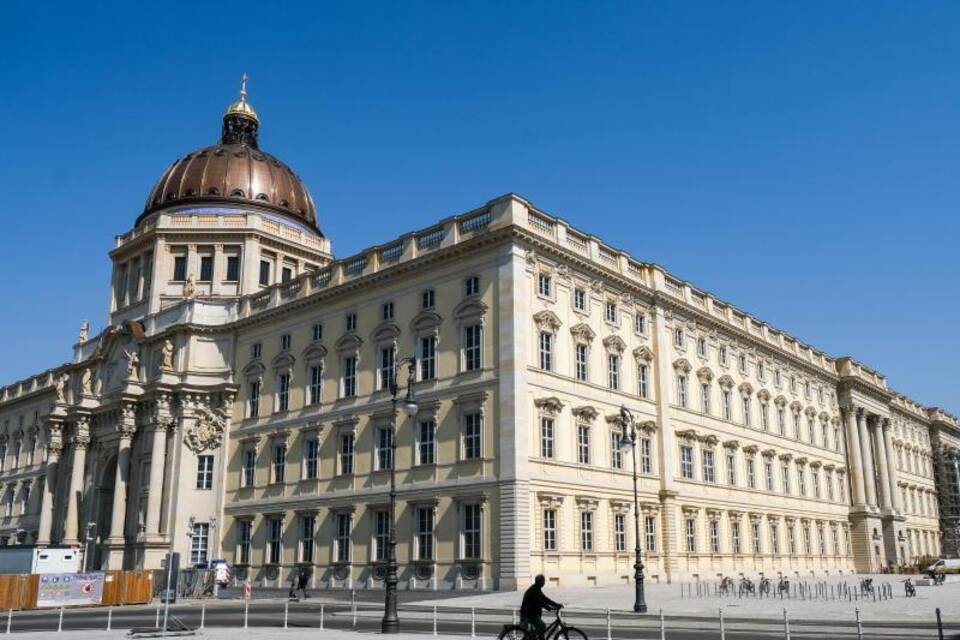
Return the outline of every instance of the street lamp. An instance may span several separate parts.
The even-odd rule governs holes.
[[[84,572],[90,571],[90,561],[93,549],[91,549],[95,540],[93,532],[96,528],[96,522],[90,521],[86,523],[84,542],[84,555],[83,568]]]
[[[633,416],[626,407],[621,406],[620,413],[620,420],[622,428],[621,449],[629,447],[632,451],[635,534],[635,561],[634,565],[635,599],[633,610],[637,613],[647,613],[647,607],[644,594],[644,582],[640,531],[637,464],[636,448],[638,440]]]
[[[398,373],[401,366],[407,363],[408,371],[406,393],[400,407],[407,417],[412,418],[417,414],[419,408],[414,395],[413,385],[415,381],[416,360],[413,356],[395,361],[390,384],[390,390],[392,398],[392,426],[390,448],[391,453],[390,466],[389,519],[388,560],[385,582],[385,609],[381,627],[381,633],[399,633],[399,621],[397,607],[398,566],[396,552],[396,477],[397,407],[400,388],[398,382]]]

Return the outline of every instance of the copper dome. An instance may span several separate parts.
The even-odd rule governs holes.
[[[259,150],[257,139],[260,119],[247,103],[243,89],[240,100],[229,108],[224,116],[222,138],[220,143],[191,153],[173,163],[161,176],[152,189],[137,222],[154,212],[171,206],[185,204],[248,204],[274,212],[302,223],[319,234],[314,203],[306,187],[300,179],[288,166],[271,155]]]

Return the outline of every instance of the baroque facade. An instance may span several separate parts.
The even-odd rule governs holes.
[[[960,550],[960,423],[942,409],[924,407],[890,389],[884,376],[850,357],[833,358],[652,264],[641,261],[512,194],[340,260],[334,258],[307,189],[286,165],[259,149],[259,118],[243,93],[224,115],[221,141],[175,161],[158,180],[133,228],[115,241],[108,323],[94,336],[85,322],[69,362],[0,389],[0,484],[2,492],[0,543],[78,544],[89,567],[155,567],[170,549],[194,564],[222,556],[257,584],[280,586],[300,565],[311,565],[316,586],[382,588],[389,521],[387,502],[391,466],[397,469],[399,500],[396,521],[402,584],[410,588],[516,588],[538,572],[566,585],[628,582],[634,549],[632,459],[639,472],[641,539],[648,577],[660,581],[756,572],[815,575],[864,571]],[[419,404],[416,416],[395,415],[389,388],[397,375],[406,386],[408,374]],[[621,447],[621,406],[633,413],[640,433],[635,452]],[[396,366],[414,356],[411,370]]]

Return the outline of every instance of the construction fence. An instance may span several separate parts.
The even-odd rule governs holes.
[[[153,595],[154,575],[149,571],[109,571],[86,574],[53,574],[49,575],[27,574],[0,574],[0,610],[25,610],[64,605],[98,605],[106,606],[150,603]],[[75,603],[71,598],[72,593],[78,594]]]

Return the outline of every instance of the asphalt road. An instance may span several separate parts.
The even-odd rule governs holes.
[[[365,632],[379,632],[381,611],[368,606],[360,606],[355,623],[350,604],[306,602],[290,602],[287,624],[292,628],[320,628],[322,605],[324,628]],[[205,626],[240,627],[244,626],[244,606],[241,602],[211,602],[202,614],[202,604],[191,602],[172,606],[170,628],[181,622],[189,627],[199,627],[203,614]],[[670,640],[700,640],[720,638],[718,621],[686,616],[665,617],[666,637]],[[935,624],[904,623],[864,624],[863,638],[867,640],[894,640],[938,637]],[[660,634],[657,616],[635,616],[627,614],[611,618],[613,640],[659,640]],[[727,618],[726,638],[738,640],[784,639],[783,621],[767,621]],[[792,621],[791,636],[798,638],[857,638],[855,625],[813,621]],[[10,620],[12,632],[56,632],[60,623],[60,610],[14,612]],[[157,624],[157,606],[132,606],[112,609],[111,625],[113,629],[152,628]],[[251,627],[274,627],[281,638],[285,603],[262,601],[250,604],[246,623]],[[64,609],[62,630],[105,629],[109,611],[100,608]],[[471,609],[443,606],[438,615],[437,632],[442,635],[471,635]],[[400,612],[401,630],[433,636],[432,608],[414,606]],[[477,638],[495,638],[512,614],[506,610],[478,610],[475,628]],[[607,626],[605,617],[572,612],[563,618],[595,640],[607,640]],[[944,638],[960,638],[960,624],[947,627]],[[0,633],[4,632],[7,621],[0,615]],[[748,623],[749,630],[730,628]]]

